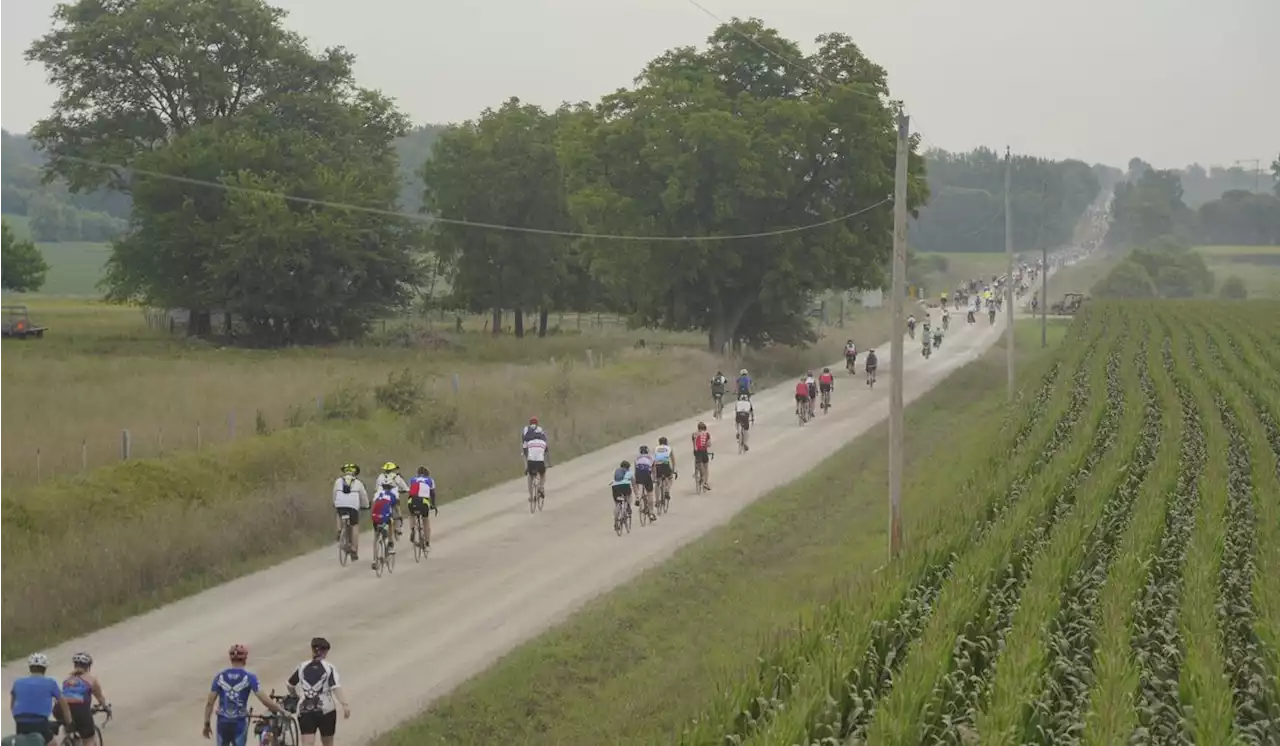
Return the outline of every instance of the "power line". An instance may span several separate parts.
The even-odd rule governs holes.
[[[681,242],[728,241],[767,238],[813,230],[846,221],[893,201],[892,195],[867,206],[833,218],[809,224],[767,231],[739,234],[699,236],[657,236],[579,232],[509,225],[417,214],[298,196],[273,191],[235,185],[108,163],[72,156],[61,156],[62,159],[102,168],[123,169],[137,175],[180,183],[214,188],[230,192],[272,197],[294,203],[412,220],[427,223],[436,223],[509,232],[570,238],[640,242]]]

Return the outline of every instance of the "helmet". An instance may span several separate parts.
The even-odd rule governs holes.
[[[38,652],[30,655],[27,661],[29,668],[42,668],[47,669],[49,666],[49,658],[43,653]]]
[[[812,370],[810,370],[806,373],[806,377],[811,377],[814,375]]]
[[[700,431],[705,431],[707,428],[705,422],[699,422],[696,428]]]
[[[624,469],[629,469],[631,466],[630,462],[626,460],[622,460],[620,464],[620,467]]]
[[[748,370],[744,368],[740,370],[740,375],[743,376],[747,376],[748,374]]]
[[[383,464],[382,469],[385,472],[397,471],[399,469],[398,465],[393,462],[389,461]]]
[[[234,661],[246,661],[249,653],[249,651],[246,645],[240,643],[236,643],[231,646],[228,652],[229,658]]]
[[[716,375],[718,377],[723,375],[722,371],[721,370],[717,370]]]
[[[532,425],[538,425],[539,423],[538,418],[535,416],[531,416],[529,420],[529,424]]]
[[[848,339],[846,343],[847,345],[851,345],[853,344],[853,340],[852,339]]]
[[[666,437],[662,435],[658,440],[659,445],[667,445],[668,441]]]
[[[828,373],[830,372],[830,368],[828,367],[824,367],[823,371],[824,373]]]
[[[649,447],[646,445],[641,445],[639,448],[639,453],[641,454],[645,454],[649,453]]]
[[[360,467],[354,463],[346,463],[341,468],[342,473],[346,474],[357,475],[360,473]]]
[[[328,640],[322,637],[313,637],[310,646],[313,651],[326,651],[330,650],[331,646]]]
[[[744,393],[739,395],[738,398],[739,401],[749,401],[750,397],[748,395]]]
[[[75,666],[88,667],[92,665],[93,660],[90,654],[84,652],[80,652],[72,655],[72,661]]]

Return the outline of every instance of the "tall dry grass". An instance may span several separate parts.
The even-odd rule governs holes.
[[[409,468],[424,462],[438,479],[442,504],[519,474],[513,435],[532,412],[544,420],[564,460],[703,409],[709,404],[708,380],[718,367],[728,373],[745,363],[763,384],[837,358],[844,339],[881,340],[888,332],[883,312],[861,314],[808,350],[780,348],[729,360],[681,345],[636,350],[629,344],[615,345],[602,366],[588,367],[583,354],[511,368],[504,365],[470,365],[466,387],[454,395],[450,375],[424,377],[425,399],[417,415],[404,418],[376,408],[371,384],[383,384],[398,352],[392,350],[363,376],[348,377],[340,401],[323,414],[300,412],[295,427],[154,459],[140,459],[7,489],[3,497],[3,652],[7,657],[31,647],[86,632],[323,544],[332,538],[330,486],[338,465],[351,460],[370,466],[391,458]],[[273,381],[304,374],[295,361],[317,366],[315,353],[282,352],[285,370],[260,379],[248,364],[222,369],[231,390],[247,381]],[[170,393],[185,391],[181,383],[159,379]],[[196,390],[174,401],[205,396]],[[248,356],[243,351],[226,351],[229,356]]]

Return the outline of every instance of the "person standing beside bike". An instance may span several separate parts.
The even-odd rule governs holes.
[[[17,735],[36,734],[43,738],[45,744],[51,743],[55,736],[55,722],[50,720],[56,706],[63,722],[71,722],[71,714],[57,681],[46,675],[49,665],[48,657],[42,653],[34,653],[28,659],[29,675],[15,680],[11,686],[10,697],[10,711],[15,723]]]
[[[322,746],[333,746],[337,720],[337,705],[342,707],[344,720],[350,718],[351,710],[344,696],[337,669],[325,659],[332,646],[325,638],[317,637],[311,640],[312,657],[298,666],[286,683],[289,693],[299,698],[298,713],[297,717],[302,746],[313,746],[318,731]]]
[[[423,541],[429,549],[431,532],[430,515],[431,511],[439,512],[435,507],[436,494],[435,483],[428,469],[424,466],[420,466],[417,471],[417,475],[410,479],[409,488],[409,511],[411,516],[421,516],[423,524]],[[416,525],[411,528],[411,543],[416,541]]]
[[[228,651],[230,666],[217,674],[214,678],[208,695],[204,714],[203,737],[210,740],[216,732],[216,746],[245,746],[250,729],[249,697],[251,693],[267,708],[274,713],[288,717],[288,713],[275,701],[263,695],[260,690],[258,677],[246,670],[248,647],[242,644],[233,644]],[[217,708],[217,724],[215,729],[212,722],[216,702]]]
[[[97,729],[93,716],[92,700],[96,700],[101,708],[110,715],[112,707],[106,700],[100,683],[97,678],[89,673],[94,659],[87,653],[81,652],[72,655],[73,671],[63,681],[61,687],[62,693],[70,711],[71,719],[62,723],[68,732],[75,732],[80,737],[82,746],[99,746],[97,738]]]
[[[342,520],[345,516],[352,528],[350,539],[352,558],[358,560],[360,510],[370,508],[369,495],[362,481],[358,479],[359,466],[353,463],[348,463],[342,466],[342,475],[334,482],[333,501],[336,513],[338,540],[341,540]]]

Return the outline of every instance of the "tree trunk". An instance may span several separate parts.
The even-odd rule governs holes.
[[[539,312],[538,331],[538,337],[541,338],[545,337],[547,333],[548,319],[549,313],[547,308],[543,307]]]
[[[514,311],[514,333],[516,338],[521,339],[524,337],[524,316],[522,308],[517,307]]]
[[[739,324],[751,302],[751,297],[744,297],[733,301],[727,312],[721,307],[713,311],[710,325],[708,331],[709,349],[714,354],[726,354],[726,347],[734,342]]]
[[[498,336],[501,332],[502,316],[502,309],[499,307],[494,307],[492,311],[491,335]]]
[[[211,312],[207,310],[190,309],[189,314],[188,335],[198,337],[206,337],[210,335],[211,331]]]

